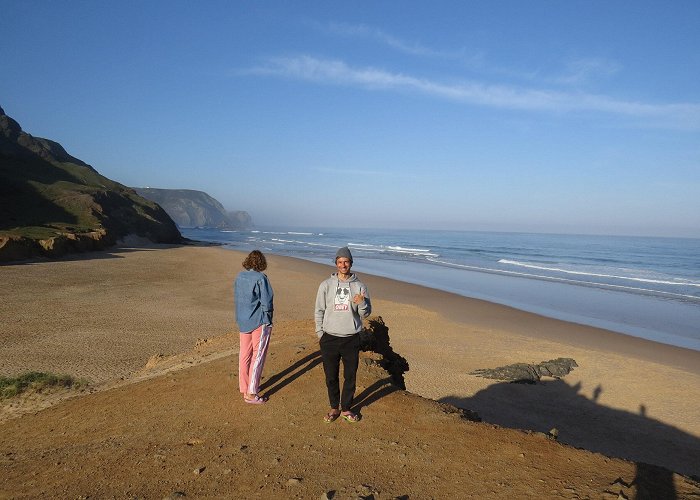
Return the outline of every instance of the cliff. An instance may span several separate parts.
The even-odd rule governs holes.
[[[43,256],[54,257],[72,252],[103,249],[133,235],[158,243],[173,243],[181,241],[182,237],[174,223],[164,210],[155,203],[141,197],[133,190],[103,176],[90,165],[72,156],[58,143],[47,139],[35,137],[23,131],[20,125],[0,108],[0,262]]]
[[[249,214],[244,211],[227,212],[221,203],[206,193],[201,191],[182,189],[162,189],[146,187],[147,188],[134,188],[137,193],[147,199],[159,204],[175,222],[179,227],[205,227],[223,229],[247,229],[252,227],[252,220]]]

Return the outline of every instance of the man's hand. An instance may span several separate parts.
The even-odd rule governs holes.
[[[353,301],[355,304],[359,304],[365,300],[365,295],[363,294],[357,294],[353,296]]]

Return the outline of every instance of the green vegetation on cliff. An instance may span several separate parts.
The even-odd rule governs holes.
[[[74,251],[105,248],[130,235],[136,235],[154,242],[178,242],[182,238],[174,223],[160,206],[141,197],[133,190],[101,175],[91,166],[67,153],[61,145],[48,139],[36,138],[22,131],[21,126],[0,108],[0,261],[42,255],[52,256]]]

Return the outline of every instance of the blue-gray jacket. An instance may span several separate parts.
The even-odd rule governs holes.
[[[273,291],[266,275],[260,272],[252,270],[247,270],[239,273],[234,284],[234,291],[236,314],[236,320],[238,324],[240,332],[251,332],[261,325],[266,324],[272,325],[273,311]]]

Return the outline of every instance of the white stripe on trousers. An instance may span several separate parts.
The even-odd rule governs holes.
[[[272,328],[271,325],[263,325],[261,331],[258,347],[257,355],[253,363],[253,368],[251,374],[249,385],[249,394],[258,394],[260,378],[262,374],[267,352]]]

